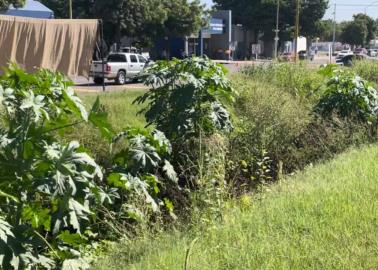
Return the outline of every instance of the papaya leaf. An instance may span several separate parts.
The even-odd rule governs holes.
[[[111,125],[108,120],[108,115],[105,111],[101,109],[100,101],[99,97],[97,97],[95,102],[93,105],[88,118],[89,122],[93,124],[96,128],[98,128],[102,136],[106,139],[110,141],[111,141],[115,134],[113,129]]]
[[[168,160],[164,160],[164,163],[163,170],[170,181],[177,183],[178,179],[176,172],[174,169],[174,168]]]

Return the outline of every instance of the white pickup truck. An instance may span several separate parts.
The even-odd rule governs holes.
[[[126,83],[127,80],[131,79],[135,79],[144,69],[147,65],[149,61],[143,56],[139,54],[133,53],[126,53],[120,52],[118,53],[111,53],[104,62],[104,67],[102,67],[102,61],[93,61],[90,70],[89,76],[93,78],[95,84],[102,84],[103,80],[103,77],[107,79],[114,80],[116,83],[121,85]]]

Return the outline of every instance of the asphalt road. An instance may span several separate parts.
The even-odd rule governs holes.
[[[101,85],[96,85],[93,81],[92,79],[88,79],[84,77],[75,77],[77,78],[72,78],[75,84],[74,88],[76,92],[83,93],[98,93],[103,92],[103,86]],[[113,92],[122,91],[130,89],[146,89],[146,85],[145,87],[142,83],[128,83],[124,85],[117,85],[114,81],[106,80],[105,81],[105,90],[106,92],[110,91]]]

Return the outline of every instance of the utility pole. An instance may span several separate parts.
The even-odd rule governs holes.
[[[277,0],[277,4],[276,21],[275,37],[274,42],[275,40],[274,54],[274,58],[277,59],[278,57],[278,47],[279,35],[278,37],[279,29],[279,18],[280,4],[280,0]]]
[[[332,51],[336,50],[335,49],[336,33],[336,4],[334,4],[334,9],[333,16],[334,14],[333,29],[333,36]]]
[[[72,19],[72,0],[69,0],[69,18]]]
[[[298,54],[297,56],[298,50],[298,45],[299,29],[299,25],[300,7],[300,0],[296,0],[296,14],[295,31],[295,40],[294,45],[295,49],[294,54],[294,61],[297,62]]]

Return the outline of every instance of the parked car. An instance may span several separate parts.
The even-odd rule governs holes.
[[[308,59],[312,61],[314,60],[314,54],[312,53],[307,53],[307,51],[302,50],[304,51],[299,51],[298,54],[300,60],[306,60]]]
[[[121,85],[126,83],[129,79],[136,79],[141,72],[142,72],[149,62],[145,57],[139,54],[131,53],[111,53],[107,58],[104,64],[104,68],[102,65],[102,61],[93,61],[91,67],[89,76],[93,78],[95,84],[103,84],[103,77],[107,79],[114,80],[116,83]]]
[[[378,49],[369,49],[368,51],[368,55],[372,57],[374,57],[378,56]]]
[[[362,54],[354,55],[356,54],[349,54],[351,55],[347,55],[336,58],[336,64],[346,66],[352,66],[355,61],[358,60],[362,60],[366,58],[366,55]]]
[[[353,52],[350,50],[344,50],[340,51],[337,55],[337,58],[341,58],[348,55],[353,55]]]
[[[280,60],[287,61],[292,61],[293,59],[293,54],[290,52],[283,52],[285,53],[281,54],[280,58],[282,59]]]
[[[362,55],[360,54],[364,55],[367,55],[367,50],[364,48],[357,48],[356,50],[355,48],[354,54],[357,55]]]

